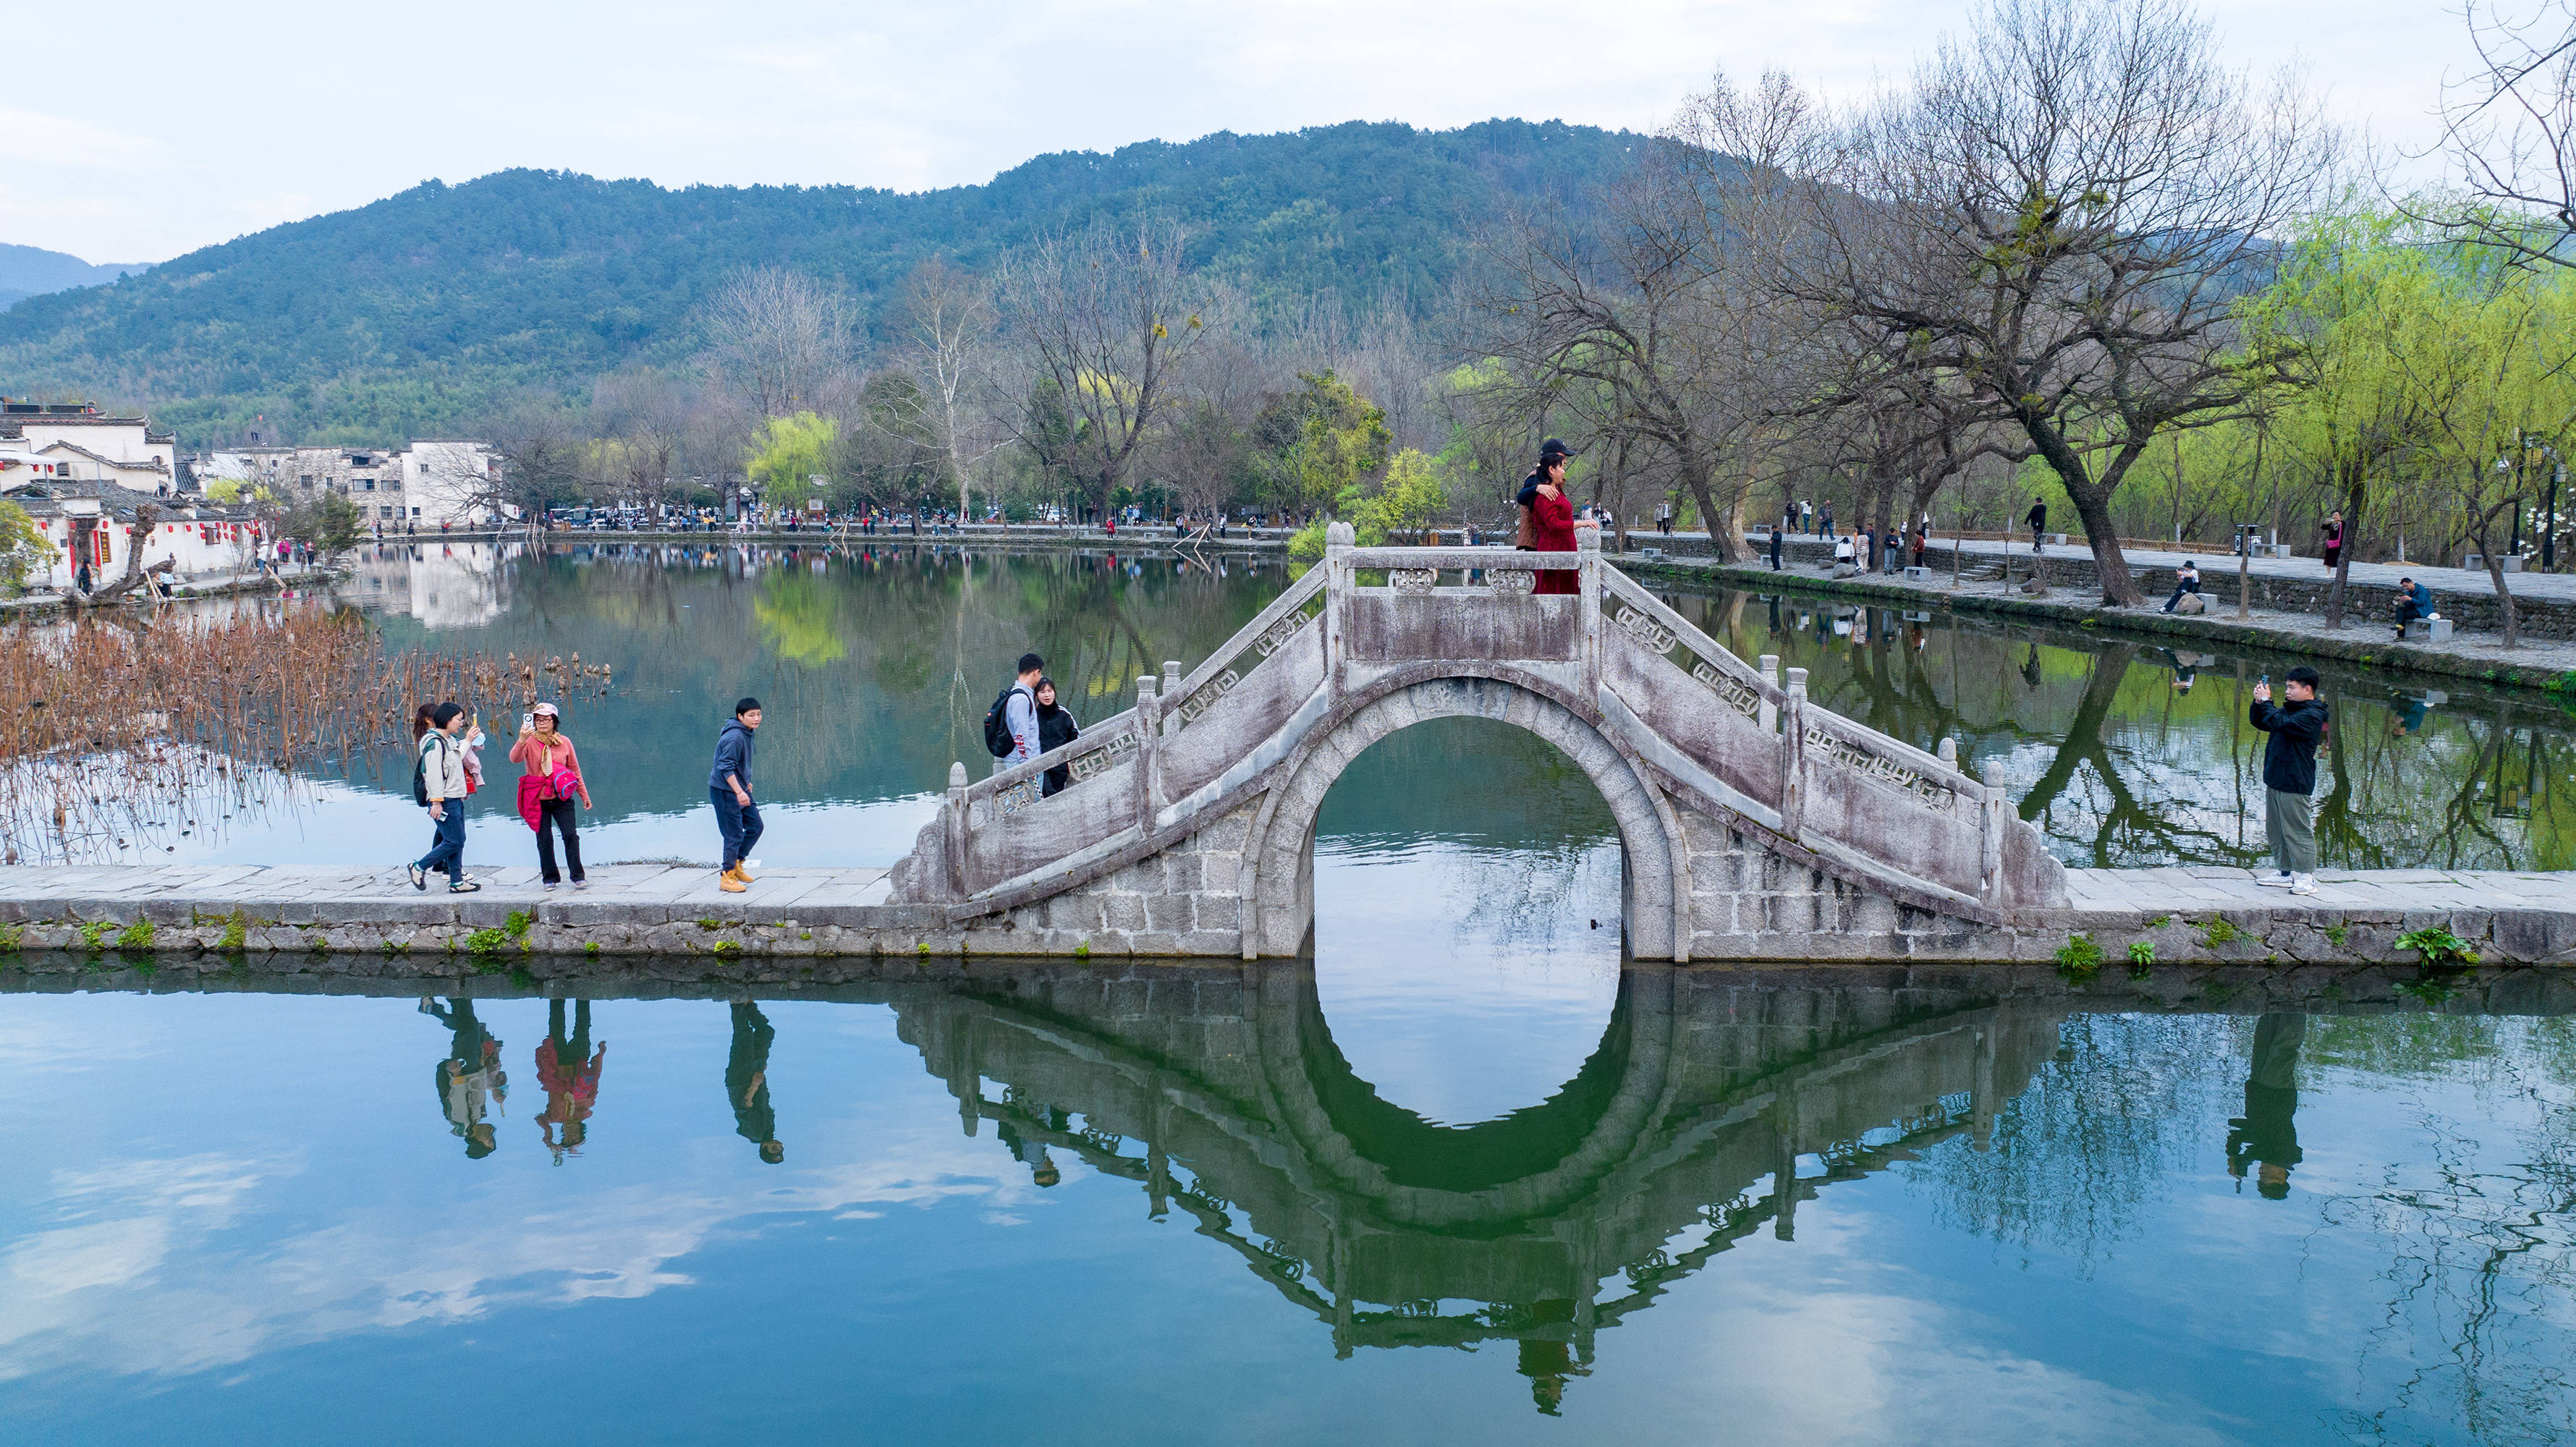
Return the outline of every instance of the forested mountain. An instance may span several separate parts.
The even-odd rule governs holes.
[[[145,270],[149,264],[91,264],[74,255],[23,245],[0,243],[0,308],[5,308],[29,296],[112,282],[129,273]]]
[[[663,187],[520,169],[453,186],[433,181],[367,206],[283,226],[180,257],[109,286],[31,298],[0,313],[0,376],[10,394],[72,392],[151,407],[192,445],[238,438],[257,413],[279,437],[384,441],[461,426],[513,389],[577,390],[594,375],[629,364],[686,360],[698,304],[743,268],[782,264],[837,283],[865,302],[885,295],[921,258],[941,252],[974,269],[1040,229],[1152,209],[1190,225],[1195,262],[1239,281],[1268,309],[1303,307],[1318,296],[1361,308],[1388,294],[1427,307],[1471,260],[1476,226],[1515,203],[1573,197],[1619,168],[1636,137],[1587,127],[1499,119],[1446,133],[1362,122],[1269,136],[1228,135],[1039,157],[984,184],[911,194],[846,187]]]

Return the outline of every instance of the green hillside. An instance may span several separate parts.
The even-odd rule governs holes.
[[[385,441],[459,426],[514,388],[572,389],[617,366],[688,357],[694,308],[739,269],[777,263],[836,280],[863,299],[879,296],[925,256],[942,251],[973,268],[1041,228],[1149,207],[1191,223],[1198,263],[1243,281],[1266,308],[1328,292],[1356,308],[1390,292],[1425,307],[1469,264],[1475,226],[1513,201],[1574,196],[1620,166],[1635,136],[1561,124],[1499,120],[1444,133],[1362,122],[1271,136],[1232,136],[1039,157],[984,184],[913,194],[844,187],[664,187],[557,172],[509,170],[455,186],[433,181],[362,208],[294,223],[186,255],[111,285],[31,298],[0,314],[0,392],[74,394],[149,405],[191,445],[235,439],[262,413],[267,437]]]

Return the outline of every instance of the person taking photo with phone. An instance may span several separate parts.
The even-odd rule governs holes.
[[[539,702],[522,718],[520,731],[507,757],[524,770],[518,784],[519,813],[535,833],[543,888],[552,892],[563,882],[556,859],[556,836],[560,836],[565,866],[576,891],[587,887],[580,847],[576,799],[580,808],[594,808],[572,741],[562,731],[559,707],[551,702]]]

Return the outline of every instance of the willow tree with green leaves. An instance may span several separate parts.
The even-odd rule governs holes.
[[[2517,470],[2497,468],[2531,430],[2557,435],[2576,417],[2576,394],[2557,338],[2576,317],[2576,278],[2519,267],[2499,248],[2451,242],[2403,212],[2352,211],[2310,219],[2299,232],[2273,285],[2243,305],[2250,343],[2267,351],[2293,385],[2269,423],[2272,436],[2289,459],[2326,481],[2353,530],[2399,503],[2436,505],[2459,518],[2457,538],[2477,544],[2499,598],[2507,647],[2519,639],[2495,532],[2518,515]],[[2327,626],[2340,627],[2352,548],[2347,546],[2328,603]]]
[[[812,412],[800,412],[787,416],[768,419],[754,435],[746,462],[748,474],[761,486],[764,498],[776,505],[799,506],[816,491],[816,479],[829,477],[840,429],[834,419]]]
[[[2248,300],[2243,309],[2249,338],[2270,351],[2286,374],[2292,394],[2270,431],[2287,457],[2324,481],[2340,502],[2349,536],[2367,521],[2375,483],[2385,490],[2397,481],[2429,432],[2428,400],[2402,357],[2425,352],[2453,299],[2442,259],[2419,244],[2400,217],[2349,211],[2312,218],[2302,225],[2273,285]],[[2340,629],[2353,547],[2346,545],[2326,607],[2326,626]]]

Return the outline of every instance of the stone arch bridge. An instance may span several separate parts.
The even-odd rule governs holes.
[[[1739,659],[1602,558],[1592,537],[1568,554],[1465,548],[1359,548],[1337,523],[1323,560],[1195,669],[1138,678],[1135,707],[1089,727],[1080,740],[978,782],[953,766],[948,798],[892,877],[893,903],[936,907],[990,950],[1259,958],[1300,954],[1313,929],[1313,832],[1323,797],[1347,763],[1376,741],[1424,719],[1472,715],[1510,722],[1554,744],[1588,774],[1615,817],[1623,850],[1625,943],[1640,960],[1827,958],[1955,951],[2025,910],[2066,906],[2066,875],[1999,786],[1963,775],[1947,739],[1936,756],[1811,703],[1801,670]],[[1575,593],[1534,594],[1534,573],[1572,570]],[[1040,775],[1061,765],[1073,785],[1040,798]]]

